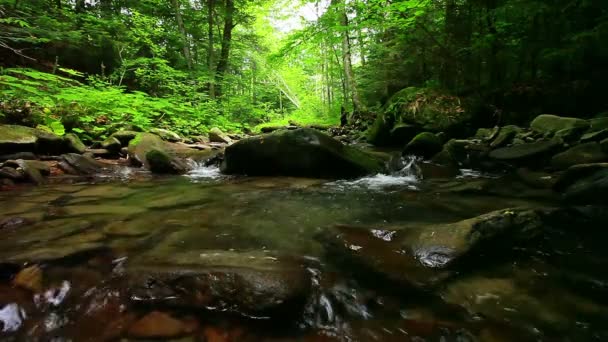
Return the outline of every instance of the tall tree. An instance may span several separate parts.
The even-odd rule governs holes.
[[[216,96],[221,96],[223,89],[223,82],[225,74],[228,68],[232,39],[232,33],[235,26],[234,21],[235,7],[234,0],[225,0],[224,9],[224,23],[221,46],[221,49],[215,75],[216,84],[215,91]]]

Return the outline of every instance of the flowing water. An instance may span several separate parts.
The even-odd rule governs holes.
[[[600,241],[567,231],[557,232],[532,248],[523,245],[514,258],[504,258],[456,279],[432,294],[422,294],[410,289],[386,289],[382,281],[334,260],[318,237],[335,225],[375,228],[383,239],[391,240],[387,232],[407,226],[454,222],[498,209],[549,203],[542,196],[535,199],[457,190],[496,176],[465,170],[448,177],[442,175],[426,176],[416,160],[406,160],[400,172],[348,181],[328,181],[297,178],[255,178],[222,176],[216,168],[199,167],[185,176],[128,181],[128,171],[96,183],[59,184],[0,193],[0,326],[2,339],[50,341],[119,340],[134,334],[127,329],[137,318],[153,310],[168,311],[190,328],[179,333],[183,341],[409,341],[607,340],[608,336],[607,256]],[[125,266],[134,263],[141,269],[158,264],[170,267],[192,266],[199,257],[247,268],[243,254],[252,266],[279,258],[302,266],[310,276],[312,290],[302,311],[278,318],[247,315],[225,310],[139,305],[121,295]],[[14,275],[20,266],[36,264],[26,286],[15,286]],[[576,231],[594,231],[596,227],[577,227]]]

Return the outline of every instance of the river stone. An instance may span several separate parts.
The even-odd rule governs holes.
[[[58,165],[65,172],[69,174],[78,175],[90,175],[99,173],[103,171],[108,165],[99,162],[87,156],[71,153],[65,154],[60,158],[62,158]]]
[[[277,131],[273,133],[244,139],[226,148],[225,157],[221,168],[223,173],[230,174],[241,174],[265,176],[275,175],[320,178],[352,178],[383,171],[385,167],[381,160],[355,147],[347,146],[316,130],[307,128],[288,131]]]
[[[441,141],[435,134],[428,132],[424,132],[415,136],[407,145],[403,151],[403,155],[408,155],[412,154],[421,156],[427,158],[431,157],[442,150],[442,145]]]
[[[219,129],[219,128],[215,127],[208,132],[210,142],[223,143],[228,144],[232,143],[232,140],[223,132]]]
[[[12,167],[4,167],[0,168],[0,178],[4,178],[16,181],[22,180],[25,176],[22,170],[20,171]]]
[[[195,250],[174,253],[160,259],[155,263],[144,260],[132,260],[124,267],[128,285],[128,295],[133,302],[148,305],[162,305],[170,307],[200,310],[227,311],[253,317],[296,314],[302,310],[311,289],[311,279],[307,271],[299,265],[291,261],[275,258],[264,253]]]
[[[535,142],[516,145],[497,149],[490,152],[489,156],[494,159],[504,161],[524,161],[539,157],[549,153],[558,148],[562,144],[558,141],[553,139],[551,140],[540,140]]]
[[[481,162],[485,160],[489,149],[486,145],[474,140],[460,140],[452,139],[445,144],[440,152],[433,157],[432,161],[439,164],[451,166],[474,167],[478,167]]]
[[[146,153],[145,157],[148,163],[149,170],[154,173],[165,174],[181,174],[187,172],[188,167],[185,163],[178,159],[171,156],[166,152],[158,149],[151,149]]]
[[[63,139],[65,140],[68,149],[70,153],[71,152],[75,153],[82,154],[86,151],[86,147],[83,143],[78,136],[72,133],[69,133],[65,135]]]
[[[43,177],[50,175],[50,169],[49,165],[43,162],[34,160],[17,160],[15,161],[6,161],[4,165],[22,170],[26,178],[33,183],[38,185],[46,183],[46,179]]]
[[[605,139],[608,139],[608,129],[603,129],[603,130],[592,132],[587,133],[582,136],[580,140],[582,143],[591,142],[599,142]]]
[[[5,154],[19,152],[61,153],[64,148],[64,143],[62,138],[51,133],[41,130],[23,126],[11,125],[0,125],[0,155]]]
[[[608,161],[608,156],[603,152],[599,143],[591,142],[575,146],[565,151],[554,156],[551,161],[551,165],[555,168],[560,169],[565,169],[578,164],[588,164],[606,161]]]
[[[26,160],[36,160],[38,159],[36,155],[31,152],[16,152],[18,153],[9,154],[0,156],[0,161],[15,160],[21,159]]]
[[[595,132],[603,130],[608,129],[608,117],[603,117],[599,118],[589,119],[590,127],[589,132]]]
[[[118,153],[122,147],[122,145],[120,141],[116,138],[112,136],[110,136],[101,143],[102,150],[103,149],[107,150],[110,152],[114,154]]]
[[[603,140],[600,143],[600,145],[602,149],[605,153],[608,153],[608,138]]]
[[[583,133],[590,127],[590,123],[588,121],[581,119],[569,117],[562,117],[548,114],[544,114],[536,117],[529,126],[534,131],[548,137],[555,135],[557,132],[562,131],[561,135],[568,134],[567,131],[575,131]]]
[[[150,130],[150,134],[151,133],[158,135],[162,139],[166,141],[173,142],[181,142],[183,139],[176,133],[169,130],[156,128],[154,128]]]

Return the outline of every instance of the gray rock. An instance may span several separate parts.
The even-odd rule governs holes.
[[[137,136],[138,132],[135,131],[121,130],[112,134],[111,136],[119,141],[123,147],[128,146],[129,142],[135,138]]]
[[[59,167],[67,173],[77,175],[90,175],[99,173],[103,171],[108,165],[99,162],[89,157],[82,155],[71,153],[62,156],[62,159],[59,164]]]
[[[142,165],[153,172],[162,173],[181,173],[186,172],[188,168],[182,160],[169,153],[169,149],[166,143],[157,135],[149,133],[140,133],[130,143],[128,149],[128,155],[131,162],[136,165]]]
[[[297,176],[319,178],[350,178],[383,171],[385,166],[382,160],[357,148],[345,145],[322,133],[313,129],[304,128],[291,131],[277,131],[273,133],[244,139],[226,148],[225,153],[225,158],[222,164],[222,172],[230,174]]]
[[[19,152],[37,152],[45,154],[49,153],[53,154],[60,153],[65,150],[65,145],[62,138],[51,133],[41,130],[28,127],[13,125],[0,125],[0,155]]]
[[[608,161],[608,156],[603,152],[599,143],[595,142],[591,142],[575,146],[565,151],[554,156],[551,161],[552,167],[559,169],[565,169],[578,164],[588,164]]]
[[[102,149],[104,149],[114,154],[118,154],[118,153],[122,147],[122,145],[120,141],[116,138],[111,136],[104,140],[101,144]]]
[[[188,171],[188,165],[187,165],[179,159],[175,158],[171,156],[166,152],[158,149],[150,149],[146,154],[146,158],[150,171],[154,173],[165,174],[180,174],[184,173]]]

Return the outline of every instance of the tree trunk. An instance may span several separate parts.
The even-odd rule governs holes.
[[[208,14],[208,40],[207,57],[207,61],[208,71],[210,76],[210,80],[208,84],[208,89],[210,98],[215,98],[216,95],[215,90],[215,85],[214,78],[215,80],[214,53],[214,18],[215,0],[207,0]]]
[[[232,32],[235,26],[234,24],[233,17],[235,9],[234,0],[225,0],[225,12],[224,25],[222,37],[221,50],[219,60],[217,65],[215,78],[216,84],[216,96],[220,97],[222,94],[222,89],[224,76],[228,68],[232,37]]]
[[[181,10],[179,0],[172,0],[173,6],[175,11],[175,15],[179,30],[182,37],[183,43],[183,50],[184,56],[186,60],[187,66],[189,70],[192,70],[192,61],[189,44],[188,39],[183,20],[181,13]]]
[[[339,20],[343,31],[342,34],[342,51],[345,86],[350,92],[353,108],[353,116],[350,118],[353,119],[364,110],[358,91],[352,66],[351,50],[351,46],[349,37],[348,26],[349,25],[348,18],[346,11],[345,4],[339,0],[332,0],[331,3],[338,12]]]
[[[86,7],[86,3],[85,0],[76,0],[75,7],[75,11],[80,13],[85,11]]]

